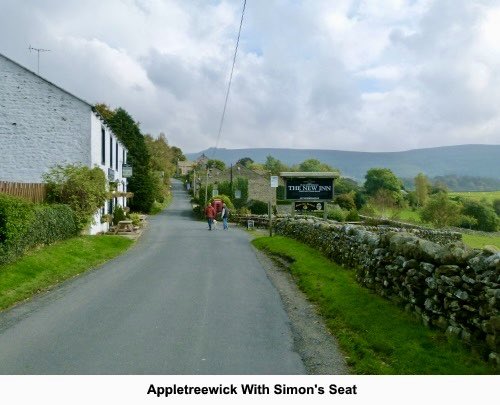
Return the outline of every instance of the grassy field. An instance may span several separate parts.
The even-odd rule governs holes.
[[[470,234],[462,234],[463,242],[469,246],[473,248],[482,248],[487,245],[493,245],[500,249],[500,236],[498,235],[487,236]]]
[[[451,197],[458,196],[470,199],[477,200],[482,200],[484,199],[491,203],[496,199],[500,199],[500,191],[493,191],[491,192],[449,192],[449,196]]]
[[[39,292],[44,291],[57,284],[80,273],[95,267],[125,251],[133,242],[126,238],[118,236],[84,236],[56,243],[26,255],[14,263],[0,266],[0,311]]]
[[[407,222],[419,224],[423,224],[420,218],[419,212],[418,211],[414,211],[408,208],[407,209],[403,209],[399,211],[398,211],[397,215],[398,215],[400,221],[405,222]]]
[[[315,250],[292,239],[281,237],[263,237],[252,241],[257,248],[293,260],[290,270],[300,287],[312,302],[316,304],[328,327],[339,343],[354,374],[494,374],[495,370],[478,356],[470,352],[461,342],[449,338],[441,332],[426,328],[412,316],[388,301],[357,284],[354,277],[354,272],[343,268],[330,261]]]

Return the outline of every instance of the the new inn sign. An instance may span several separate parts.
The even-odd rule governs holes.
[[[298,201],[301,200],[332,200],[334,194],[333,179],[339,176],[335,173],[296,173],[281,173],[281,175],[285,181],[285,199]]]

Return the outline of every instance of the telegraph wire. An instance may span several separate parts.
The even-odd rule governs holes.
[[[244,16],[246,5],[246,0],[244,0],[239,28],[235,49],[233,59],[232,66],[225,98],[225,100],[222,114],[219,127],[216,144],[213,153],[213,159],[215,156],[215,154],[218,148],[221,136],[224,120],[228,101],[233,75],[239,44]]]

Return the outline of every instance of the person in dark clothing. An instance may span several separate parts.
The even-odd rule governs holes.
[[[212,205],[208,204],[207,203],[207,207],[205,209],[205,216],[206,216],[209,228],[209,230],[212,230],[212,225],[216,214],[215,209]]]
[[[223,220],[223,228],[224,230],[228,230],[228,223],[229,211],[225,203],[223,203],[221,214],[221,216]]]

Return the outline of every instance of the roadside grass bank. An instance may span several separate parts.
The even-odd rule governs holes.
[[[450,338],[440,331],[428,329],[408,313],[357,284],[354,272],[343,268],[332,262],[315,250],[290,238],[278,236],[272,238],[264,237],[255,239],[251,242],[259,249],[272,255],[278,256],[290,262],[289,268],[299,287],[317,307],[328,328],[337,339],[346,356],[346,360],[353,374],[496,374],[495,368],[482,360],[478,354],[472,352],[456,339]]]
[[[0,310],[5,309],[40,292],[44,291],[57,284],[80,273],[95,267],[119,255],[129,248],[134,241],[120,236],[100,236],[83,236],[65,240],[29,253],[15,262],[0,266]]]

